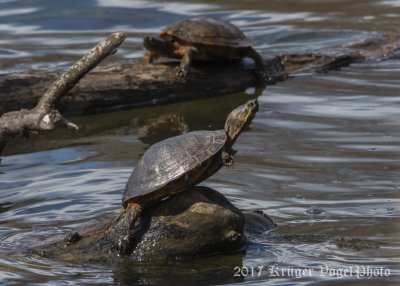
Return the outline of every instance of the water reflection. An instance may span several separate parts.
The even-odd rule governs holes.
[[[384,61],[355,64],[341,70],[325,74],[302,76],[265,88],[259,98],[261,107],[251,127],[239,139],[235,146],[238,151],[234,168],[221,170],[203,184],[221,191],[238,207],[245,209],[262,209],[280,225],[275,234],[252,235],[245,253],[159,265],[78,265],[26,254],[22,250],[33,241],[117,216],[125,183],[135,163],[148,146],[165,138],[193,130],[222,128],[228,112],[252,96],[252,91],[182,103],[99,114],[70,119],[81,127],[79,134],[64,130],[33,136],[29,141],[17,138],[8,145],[0,167],[0,278],[2,282],[57,284],[156,283],[208,285],[236,283],[263,285],[267,279],[270,285],[344,282],[338,278],[314,276],[303,280],[292,277],[271,278],[266,271],[255,277],[234,277],[234,266],[268,266],[311,268],[318,270],[320,266],[340,268],[360,265],[389,268],[393,276],[379,278],[387,283],[399,281],[399,172],[400,168],[399,59],[394,58]],[[146,34],[157,34],[162,27],[189,14],[209,13],[232,21],[257,42],[257,48],[264,53],[284,53],[343,44],[398,30],[399,16],[392,11],[399,1],[274,1],[241,1],[120,1],[111,3],[103,1],[72,1],[60,3],[52,1],[2,1],[0,15],[0,73],[34,68],[45,69],[64,69],[109,32],[121,29],[128,31],[131,35],[119,52],[104,64],[137,62],[142,55],[141,38]],[[358,250],[344,243],[340,246],[330,239],[334,236],[358,237],[365,242]],[[374,280],[354,280],[365,285],[378,283]],[[367,244],[370,239],[378,244]]]
[[[177,268],[174,264],[169,265],[145,264],[132,269],[132,265],[123,265],[116,270],[114,282],[121,283],[125,285],[130,285],[134,284],[143,285],[187,285],[193,283],[197,285],[210,285],[222,280],[226,283],[237,283],[243,281],[243,277],[236,277],[232,275],[232,269],[237,266],[241,268],[242,262],[243,254],[237,254],[228,256],[222,255],[213,260],[207,259],[193,259],[190,261],[180,261]]]

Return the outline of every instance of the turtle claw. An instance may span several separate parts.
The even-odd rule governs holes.
[[[65,245],[69,245],[74,243],[78,241],[82,238],[82,236],[79,232],[75,231],[73,231],[69,233],[64,239],[64,241]]]
[[[230,161],[225,163],[225,166],[228,168],[233,168],[234,166],[234,161],[232,160]]]
[[[224,165],[229,168],[233,167],[234,163],[233,158],[233,154],[230,154],[226,152],[223,152],[222,155],[222,160]]]
[[[142,63],[146,64],[147,63],[151,63],[158,59],[160,55],[156,53],[152,52],[148,51],[150,52],[146,52],[146,53],[142,59]]]
[[[120,255],[125,255],[129,254],[130,250],[130,248],[129,235],[128,235],[124,237],[120,237],[118,241],[118,248],[117,246]]]
[[[178,78],[185,79],[187,73],[188,72],[178,66],[177,65],[175,69],[176,71],[176,75]]]

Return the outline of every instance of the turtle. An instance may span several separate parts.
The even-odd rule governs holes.
[[[233,166],[233,156],[236,152],[231,148],[239,135],[251,122],[258,110],[259,105],[256,99],[252,99],[232,111],[228,116],[223,130],[200,130],[169,138],[152,145],[143,155],[132,172],[125,187],[120,215],[116,220],[116,229],[120,236],[118,247],[121,253],[129,253],[130,246],[135,230],[135,223],[144,209],[172,195],[189,189],[214,174],[224,165],[228,167]]]
[[[142,62],[150,63],[162,56],[173,58],[181,59],[180,65],[178,69],[178,76],[185,78],[192,60],[205,61],[214,61],[223,60],[240,59],[246,56],[252,58],[255,62],[255,72],[260,75],[263,68],[263,59],[253,47],[254,42],[245,36],[243,32],[237,27],[229,22],[212,16],[198,16],[188,18],[172,23],[163,29],[158,38],[150,37],[145,37],[143,41],[144,46],[148,51],[143,58]]]

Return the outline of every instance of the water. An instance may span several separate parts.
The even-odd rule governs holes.
[[[250,86],[246,92],[188,102],[69,118],[81,127],[80,132],[71,132],[61,129],[51,133],[32,136],[29,140],[16,139],[9,143],[3,154],[0,170],[0,279],[6,285],[39,283],[45,285],[72,284],[146,284],[181,285],[235,284],[250,285],[337,284],[345,282],[356,285],[400,283],[400,212],[399,181],[400,159],[400,59],[353,64],[343,69],[323,74],[299,76],[266,88],[259,97],[260,109],[250,129],[243,133],[235,145],[237,151],[234,169],[223,169],[202,184],[214,188],[226,196],[237,206],[244,209],[260,209],[272,217],[279,226],[275,233],[251,237],[245,253],[164,264],[144,265],[75,264],[23,254],[24,247],[51,235],[114,217],[118,214],[123,188],[134,165],[149,145],[165,138],[193,130],[222,128],[228,111],[251,98],[254,88]],[[164,26],[187,15],[211,14],[232,21],[257,42],[257,50],[264,54],[297,52],[355,42],[384,33],[396,38],[400,22],[399,1],[292,1],[180,1],[108,1],[0,1],[0,65],[2,73],[32,69],[51,70],[64,70],[109,32],[124,30],[130,35],[117,54],[107,59],[102,65],[139,62],[142,55],[141,37],[155,34]],[[381,267],[386,271],[371,278],[355,276],[340,278],[340,270],[363,269],[375,270]],[[330,236],[374,241],[357,249],[336,246]],[[300,279],[300,270],[306,270]]]

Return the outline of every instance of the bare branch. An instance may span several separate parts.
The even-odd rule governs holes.
[[[116,52],[116,48],[125,40],[126,36],[125,32],[117,32],[110,35],[79,60],[56,81],[49,88],[42,97],[36,108],[53,108],[60,98],[66,94],[71,88],[73,88],[78,81],[108,56]]]
[[[6,113],[0,117],[0,154],[8,139],[18,134],[27,135],[31,132],[45,131],[54,129],[58,122],[70,128],[78,129],[78,126],[64,118],[59,111],[55,109],[58,102],[63,96],[67,94],[70,89],[74,87],[76,83],[103,60],[108,56],[116,52],[116,48],[123,42],[126,37],[125,32],[117,32],[110,35],[74,64],[71,68],[61,75],[59,79],[55,81],[43,95],[35,108],[30,110],[24,109],[18,111],[14,111]]]

